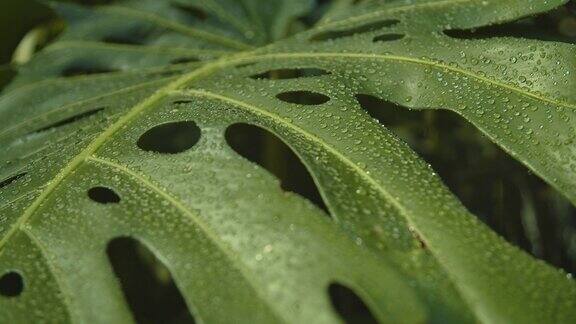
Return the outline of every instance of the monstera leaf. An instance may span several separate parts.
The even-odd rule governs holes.
[[[343,293],[354,296],[357,306],[370,309],[364,319],[388,323],[459,322],[513,323],[576,322],[576,284],[569,276],[515,248],[482,224],[448,191],[434,171],[405,144],[362,109],[361,99],[382,100],[417,109],[450,109],[461,116],[571,200],[576,203],[575,119],[576,55],[573,45],[513,38],[463,39],[449,37],[445,31],[475,28],[547,11],[567,1],[559,0],[438,0],[338,1],[318,7],[309,0],[135,0],[88,7],[52,4],[67,23],[67,31],[25,65],[0,98],[0,323],[72,322],[117,323],[146,320],[131,310],[131,302],[110,251],[128,242],[155,259],[170,274],[190,313],[179,320],[206,322],[259,322],[328,323],[350,320],[333,296]],[[300,195],[285,190],[271,172],[248,160],[256,142],[237,145],[247,131],[273,141],[269,155],[282,144],[295,153],[310,173],[321,197],[316,205]],[[301,20],[319,18],[309,31]]]

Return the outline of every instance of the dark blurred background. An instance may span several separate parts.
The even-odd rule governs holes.
[[[31,0],[2,0],[0,7],[0,89],[6,84],[13,75],[14,68],[11,63],[14,51],[24,36],[32,29],[51,20],[53,16],[49,9]]]

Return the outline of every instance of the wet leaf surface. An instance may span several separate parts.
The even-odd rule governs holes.
[[[55,10],[69,22],[65,32],[24,66],[0,98],[0,322],[60,322],[120,323],[138,320],[144,313],[132,309],[138,302],[105,252],[111,243],[127,237],[138,243],[130,250],[137,262],[149,262],[146,274],[155,278],[143,285],[175,293],[183,317],[173,321],[268,323],[272,322],[331,323],[357,318],[388,323],[504,322],[509,323],[576,322],[576,286],[571,277],[509,244],[471,214],[443,183],[434,170],[395,134],[370,116],[359,101],[363,95],[417,110],[449,109],[468,121],[496,144],[568,198],[576,203],[575,96],[575,45],[510,37],[482,38],[451,37],[450,30],[465,30],[510,21],[549,10],[566,2],[559,0],[478,1],[466,0],[365,1],[331,6],[310,30],[297,29],[293,22],[311,12],[314,3],[306,0],[267,1],[253,0],[168,1],[144,0],[85,7],[55,3]],[[277,153],[277,145],[264,145],[262,162],[257,164],[239,153],[226,138],[227,128],[236,124],[253,125],[285,144],[307,169],[315,187],[312,203],[299,190],[283,190],[291,171],[286,166],[270,172],[261,166]]]

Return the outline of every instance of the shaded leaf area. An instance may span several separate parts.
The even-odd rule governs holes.
[[[306,167],[291,149],[275,135],[263,129],[253,125],[245,124],[234,124],[227,128],[226,133],[226,139],[228,144],[238,153],[249,160],[258,164],[272,173],[279,179],[282,189],[300,194],[328,213],[328,209],[323,200],[311,176]]]
[[[0,90],[5,86],[10,83],[11,79],[12,80],[16,73],[15,72],[10,66],[6,65],[4,66],[0,66]]]
[[[118,238],[111,241],[107,248],[107,253],[116,275],[119,279],[124,293],[129,304],[133,315],[138,323],[175,323],[190,324],[195,322],[189,311],[181,294],[175,285],[168,269],[144,246],[134,239],[130,238]]]
[[[573,214],[569,201],[576,201],[574,135],[574,45],[519,37],[477,38],[466,31],[538,14],[565,4],[563,0],[507,2],[488,0],[480,4],[468,0],[362,1],[322,2],[316,11],[312,1],[215,0],[141,1],[125,0],[80,6],[54,3],[54,8],[67,22],[67,30],[18,70],[19,74],[0,97],[0,284],[0,322],[73,322],[118,323],[149,320],[215,322],[276,323],[379,322],[383,323],[576,322],[576,285],[570,275],[532,256],[568,270],[574,269],[570,242]]]
[[[328,288],[330,297],[333,305],[336,310],[342,317],[346,323],[371,324],[377,323],[377,322],[372,313],[360,298],[350,289],[342,285],[333,282]]]

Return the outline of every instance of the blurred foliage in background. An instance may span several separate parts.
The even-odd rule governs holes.
[[[576,210],[571,204],[542,181],[492,143],[461,118],[447,111],[412,111],[367,97],[359,97],[360,102],[376,117],[393,130],[434,167],[446,184],[474,214],[511,242],[539,258],[572,273],[576,272]],[[25,62],[32,53],[39,49],[63,29],[63,23],[56,18],[48,8],[30,0],[2,0],[0,7],[0,89],[10,78],[15,67]],[[451,31],[450,35],[455,37],[480,38],[499,36],[512,36],[572,43],[576,43],[576,1],[572,1],[564,7],[540,16],[527,18],[517,22],[473,30]],[[271,164],[280,173],[294,172],[294,163],[285,162],[295,160],[282,150],[276,152],[272,161],[269,150],[261,154],[262,163]],[[300,28],[304,24],[311,24],[319,15],[323,6],[329,5],[330,1],[320,1],[319,11],[301,19],[293,28]],[[303,168],[298,168],[303,183],[294,186],[311,186]],[[85,0],[76,2],[94,4],[111,1]]]
[[[50,20],[53,16],[47,8],[31,0],[2,0],[2,4],[0,4],[0,88],[2,88],[10,79],[14,72],[14,70],[11,65],[13,53],[22,39],[30,30],[43,23]]]

